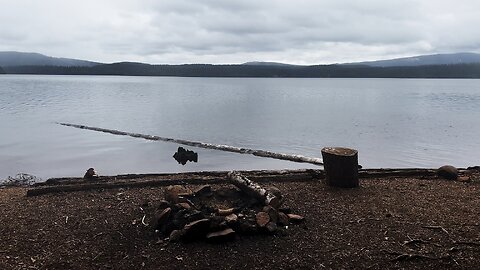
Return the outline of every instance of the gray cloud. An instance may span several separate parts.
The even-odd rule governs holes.
[[[325,0],[321,1],[307,0],[248,0],[236,1],[214,0],[139,1],[133,0],[76,1],[46,0],[0,0],[0,50],[33,51],[55,56],[70,57],[109,62],[128,60],[156,63],[238,63],[255,60],[274,61],[303,64],[313,64],[358,61],[430,53],[464,51],[479,51],[480,38],[475,29],[480,20],[476,13],[480,7],[480,2],[472,0],[449,1],[419,0],[399,0],[383,1],[377,0],[355,1]]]

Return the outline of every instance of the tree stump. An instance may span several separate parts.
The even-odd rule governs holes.
[[[353,149],[338,147],[326,147],[321,150],[323,160],[327,183],[328,185],[337,187],[348,188],[359,187],[358,172],[358,151]]]

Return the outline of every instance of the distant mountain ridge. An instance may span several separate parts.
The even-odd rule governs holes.
[[[73,59],[50,57],[34,53],[0,52],[0,67],[8,74],[94,75],[145,76],[209,77],[264,77],[319,78],[476,78],[480,79],[480,54],[468,53],[427,55],[387,60],[341,64],[323,65],[292,65],[273,62],[249,62],[242,64],[217,65],[207,64],[156,65],[132,62],[120,62],[109,64],[105,64]]]
[[[91,67],[100,64],[95,62],[75,59],[51,57],[37,53],[30,53],[11,51],[4,51],[0,53],[0,67],[19,66],[70,66],[87,67]]]
[[[370,61],[358,62],[343,64],[346,65],[365,65],[373,67],[384,67],[407,66],[413,66],[436,65],[442,65],[463,64],[480,63],[480,54],[474,53],[466,53],[464,52],[462,53],[442,54],[424,55],[392,59],[384,60]]]

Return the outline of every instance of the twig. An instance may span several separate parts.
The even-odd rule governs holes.
[[[476,242],[460,241],[455,241],[454,244],[464,245],[479,246],[480,246],[480,242]]]
[[[149,224],[145,223],[145,219],[146,215],[144,213],[144,215],[141,220],[141,221],[144,226],[149,226],[147,225]]]
[[[403,245],[407,245],[421,243],[425,243],[429,242],[421,239],[410,239],[412,240],[405,241],[404,240]]]
[[[440,260],[450,258],[450,256],[449,255],[440,257],[434,257],[418,254],[411,254],[405,253],[407,254],[402,254],[391,260],[392,261],[405,261],[417,259],[423,259],[436,260]]]
[[[103,235],[103,232],[99,232],[101,233],[97,233],[97,234],[93,236],[93,240],[94,239],[99,236]]]
[[[427,226],[422,226],[423,228],[432,229],[439,229],[446,233],[446,234],[450,234],[449,233],[447,230],[440,226],[435,226],[425,225]]]

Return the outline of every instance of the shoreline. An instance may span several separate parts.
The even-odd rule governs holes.
[[[0,189],[0,214],[3,218],[0,230],[0,269],[138,269],[240,269],[324,269],[357,268],[384,269],[397,268],[422,269],[459,267],[463,269],[476,269],[480,260],[480,169],[460,170],[460,176],[468,176],[468,182],[439,179],[430,168],[415,171],[399,170],[361,170],[360,188],[340,189],[327,186],[319,171],[311,170],[281,171],[275,175],[272,171],[244,172],[264,186],[278,188],[284,193],[287,205],[295,212],[305,217],[305,224],[289,226],[285,234],[245,236],[237,236],[236,241],[220,244],[201,242],[187,243],[171,243],[154,233],[151,214],[163,196],[166,187],[161,185],[104,188],[66,192],[47,193],[39,196],[26,197],[28,190],[39,188],[82,185],[81,178],[65,178],[55,183],[43,184],[32,188],[16,187]],[[200,172],[187,174],[127,175],[100,179],[105,185],[117,182],[177,181],[193,188],[207,181],[221,179],[224,172]],[[210,183],[213,188],[226,187],[224,182]]]

